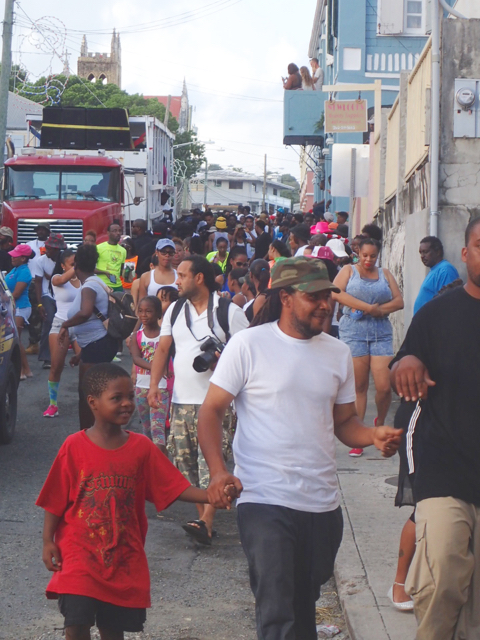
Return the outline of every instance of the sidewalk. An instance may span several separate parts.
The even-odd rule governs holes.
[[[410,507],[396,508],[393,503],[397,487],[385,482],[398,474],[399,459],[397,455],[390,459],[384,459],[378,451],[370,446],[361,458],[348,457],[348,448],[338,442],[337,451],[338,477],[344,517],[344,538],[337,558],[335,574],[339,596],[345,612],[345,616],[352,640],[414,640],[416,629],[415,614],[396,611],[386,596],[395,576],[400,534],[405,522],[411,514]],[[370,384],[366,424],[372,424],[376,414],[374,402],[374,386]],[[386,423],[393,426],[393,417],[398,405],[398,401],[395,395]]]

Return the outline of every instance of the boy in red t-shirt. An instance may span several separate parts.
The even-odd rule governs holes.
[[[178,499],[195,503],[208,503],[207,492],[192,486],[148,438],[122,429],[129,421],[135,409],[134,391],[129,373],[114,364],[99,364],[89,370],[84,380],[84,392],[95,419],[93,427],[69,436],[59,451],[36,503],[45,510],[43,538],[43,562],[53,574],[46,591],[47,598],[59,600],[59,608],[65,618],[66,640],[90,640],[90,626],[97,624],[102,640],[124,640],[124,631],[135,632],[142,631],[150,601],[150,579],[144,547],[147,530],[145,500],[152,501],[159,512]]]

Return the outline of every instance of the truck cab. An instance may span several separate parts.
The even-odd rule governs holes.
[[[34,230],[40,221],[48,222],[52,232],[61,233],[69,246],[75,247],[79,245],[88,231],[95,231],[98,243],[108,240],[108,225],[115,220],[123,226],[124,178],[122,164],[115,159],[102,156],[85,156],[65,153],[61,155],[54,152],[28,148],[27,155],[16,156],[6,161],[2,200],[1,224],[13,229],[15,243],[24,243],[36,238]]]

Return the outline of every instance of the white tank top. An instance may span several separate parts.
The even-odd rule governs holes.
[[[68,318],[68,311],[72,303],[80,290],[80,287],[76,288],[68,280],[64,285],[56,286],[52,284],[53,291],[57,309],[55,316],[65,322]]]
[[[164,287],[171,286],[178,289],[176,282],[177,278],[177,273],[175,269],[173,270],[174,274],[174,279],[173,283],[167,284],[160,284],[155,281],[154,275],[155,269],[151,269],[150,281],[147,290],[147,294],[150,296],[157,296],[158,290]]]

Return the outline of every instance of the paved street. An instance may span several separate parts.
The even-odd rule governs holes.
[[[20,406],[14,443],[0,448],[0,582],[2,596],[0,606],[0,639],[5,640],[60,640],[62,620],[55,602],[45,600],[44,591],[49,576],[41,561],[41,535],[44,512],[33,505],[53,459],[64,439],[77,428],[76,398],[77,370],[65,369],[59,392],[60,419],[46,420],[41,415],[47,404],[47,371],[42,371],[34,358],[30,358],[35,378],[20,385]],[[250,591],[244,556],[238,538],[234,512],[219,512],[216,524],[219,536],[212,548],[201,548],[185,537],[180,525],[197,514],[193,505],[177,503],[157,518],[153,505],[148,504],[149,527],[147,549],[152,581],[152,605],[146,627],[147,637],[165,640],[204,640],[251,639],[255,638],[253,598]],[[124,358],[124,367],[131,360]]]
[[[20,384],[20,405],[14,443],[0,448],[0,581],[2,596],[0,604],[0,640],[60,640],[62,636],[62,620],[55,601],[46,601],[44,591],[49,576],[41,561],[41,537],[43,513],[34,503],[54,457],[64,439],[77,428],[76,400],[77,370],[65,368],[59,392],[60,418],[51,420],[44,419],[41,415],[46,406],[48,372],[41,370],[36,358],[30,357],[35,378]],[[218,536],[211,548],[200,547],[185,537],[180,525],[196,513],[193,506],[177,502],[158,518],[152,505],[147,504],[149,531],[146,545],[152,580],[152,608],[149,612],[144,634],[125,634],[128,639],[143,638],[159,640],[252,640],[256,637],[254,619],[254,601],[249,587],[246,563],[239,541],[234,512],[219,512],[216,521]],[[336,595],[335,585],[332,580],[325,588],[319,607],[318,622],[345,627]],[[130,358],[123,357],[123,367],[130,367]],[[340,640],[348,640],[347,632],[336,636]],[[133,429],[137,422],[134,416]]]

